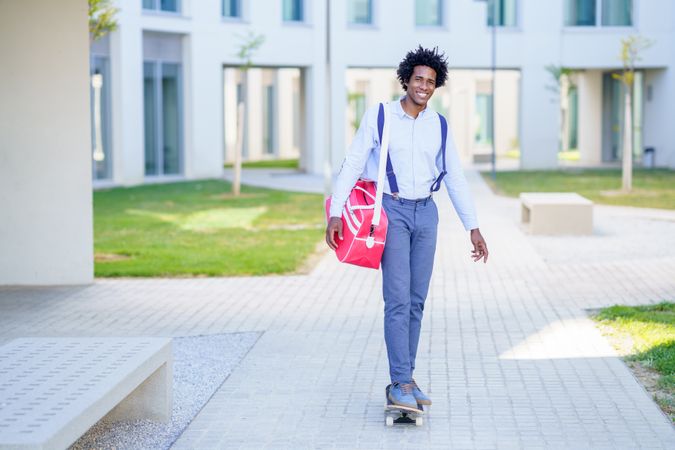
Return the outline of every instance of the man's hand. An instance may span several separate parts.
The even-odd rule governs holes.
[[[485,264],[487,261],[489,252],[486,243],[478,228],[471,230],[470,235],[471,241],[473,245],[473,249],[471,253],[471,256],[475,262],[480,261],[478,260],[483,259]]]
[[[328,245],[332,250],[337,250],[337,244],[335,240],[335,234],[337,233],[339,239],[342,240],[343,238],[343,228],[342,219],[338,217],[331,217],[327,225],[326,230],[326,236],[325,238]]]

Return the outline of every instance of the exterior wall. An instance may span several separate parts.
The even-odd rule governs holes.
[[[282,69],[276,73],[274,82],[277,89],[277,100],[275,106],[275,113],[276,121],[275,128],[277,143],[276,147],[279,153],[276,156],[283,159],[298,158],[300,154],[300,149],[296,144],[296,133],[298,136],[302,127],[301,122],[300,111],[295,111],[293,105],[296,86],[300,84],[300,73],[296,74],[294,70]],[[301,94],[298,89],[297,95]]]
[[[144,182],[144,142],[143,89],[142,82],[143,64],[142,33],[140,29],[140,14],[141,2],[125,2],[118,15],[119,29],[110,35],[112,100],[112,137],[113,179],[115,184],[133,185]]]
[[[306,134],[300,141],[306,148],[325,149],[323,126],[314,124],[323,120],[325,107],[319,104],[326,91],[324,72],[319,63],[325,61],[325,8],[322,2],[309,1],[305,12],[306,22],[301,24],[282,23],[281,1],[265,2],[244,1],[244,20],[229,20],[221,17],[221,0],[183,0],[181,14],[166,13],[143,10],[139,0],[119,0],[119,30],[111,34],[111,58],[113,121],[113,184],[131,185],[145,182],[144,159],[143,87],[142,83],[144,42],[148,33],[180,36],[182,40],[183,108],[183,173],[180,178],[204,178],[221,176],[223,163],[237,136],[225,133],[225,126],[236,126],[236,118],[224,112],[224,66],[237,67],[243,62],[235,54],[248,32],[265,35],[265,42],[252,58],[255,66],[313,68],[304,79],[309,83],[304,87],[302,108],[317,110],[318,115],[307,116],[308,121],[300,130]],[[261,111],[259,97],[248,110],[251,126],[248,132],[251,156],[260,156],[263,151],[259,115]],[[323,154],[303,154],[300,165],[312,172],[321,172],[323,163]],[[256,68],[249,73],[253,81],[249,94],[260,97]],[[293,139],[291,134],[276,137],[282,149]],[[297,154],[297,146],[278,156]],[[318,72],[321,77],[314,83],[312,74]],[[161,177],[169,180],[177,177]]]
[[[655,151],[654,166],[675,168],[675,127],[673,127],[673,105],[675,105],[675,54],[674,63],[668,70],[661,70],[647,71],[645,78],[646,88],[644,106],[644,118],[643,139],[644,147],[653,147]]]
[[[0,1],[0,29],[3,37],[0,41],[0,125],[0,209],[3,213],[0,222],[0,285],[86,284],[93,281],[92,171],[91,161],[90,116],[88,81],[89,66],[87,15],[88,8],[86,0],[65,0],[58,2],[46,0]]]
[[[143,33],[150,31],[183,36],[185,178],[219,177],[223,161],[230,154],[232,117],[225,109],[223,68],[241,65],[236,52],[247,32],[265,35],[265,42],[253,55],[252,64],[261,67],[296,67],[302,70],[301,85],[303,127],[300,152],[301,168],[313,173],[337,172],[350,141],[347,69],[359,68],[394,68],[408,50],[418,45],[438,46],[448,54],[451,69],[489,70],[491,65],[491,29],[486,24],[486,3],[477,1],[445,0],[443,26],[417,28],[414,23],[414,0],[373,0],[373,25],[348,25],[347,20],[348,1],[306,0],[305,23],[295,24],[282,22],[282,1],[263,2],[243,0],[244,20],[222,19],[220,0],[183,0],[182,14],[164,14],[141,10],[140,1],[120,0],[120,30],[111,36],[111,68],[113,76],[113,175],[115,184],[143,183],[143,120],[142,57]],[[645,146],[656,146],[658,164],[675,166],[675,140],[670,127],[660,125],[671,114],[674,102],[675,4],[672,0],[634,0],[634,27],[565,27],[563,23],[564,0],[518,0],[518,26],[497,29],[497,69],[518,72],[518,88],[502,88],[498,82],[496,100],[497,152],[501,153],[513,146],[512,128],[517,126],[522,168],[557,168],[560,103],[545,89],[553,80],[545,68],[548,64],[590,71],[620,69],[618,55],[621,37],[639,34],[656,42],[643,55],[638,67],[653,70],[646,81],[655,95],[645,104]],[[472,144],[474,118],[465,116],[473,98],[459,85],[460,78],[450,80],[451,99],[447,106],[459,147],[467,157],[480,152]],[[278,116],[276,137],[279,158],[288,146],[289,138],[282,114]],[[586,133],[585,162],[599,162],[597,137]],[[261,155],[260,131],[248,129],[250,156]],[[579,103],[593,108],[589,112],[580,107],[580,115],[597,117],[598,98],[580,98]],[[369,103],[381,100],[389,89],[389,83],[370,87]],[[590,95],[603,95],[590,80],[584,91]],[[278,101],[288,101],[288,92],[278,89]],[[326,34],[330,34],[330,66],[327,62]],[[512,103],[518,105],[518,116],[510,112]],[[249,115],[257,114],[258,106],[249,107]],[[331,8],[329,28],[326,22],[328,4]]]

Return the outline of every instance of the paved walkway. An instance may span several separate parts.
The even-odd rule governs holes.
[[[675,212],[623,208],[595,207],[596,233],[588,237],[529,237],[520,230],[518,201],[494,196],[473,171],[470,177],[491,256],[488,265],[474,264],[469,257],[469,243],[445,195],[436,195],[442,213],[436,265],[425,313],[415,378],[435,400],[423,428],[385,428],[382,408],[387,377],[386,355],[383,339],[379,272],[339,264],[328,253],[310,275],[259,278],[100,280],[91,286],[74,288],[0,289],[0,344],[14,337],[34,335],[142,335],[175,336],[258,330],[265,334],[174,445],[174,449],[199,448],[560,448],[675,448],[675,430],[588,319],[586,310],[616,303],[639,304],[675,299]]]

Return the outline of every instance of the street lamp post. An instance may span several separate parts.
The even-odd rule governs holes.
[[[496,149],[495,145],[496,131],[495,95],[496,89],[496,23],[497,17],[496,12],[496,6],[497,0],[474,0],[477,1],[486,3],[486,7],[490,8],[490,12],[492,17],[491,26],[491,92],[490,100],[491,118],[491,170],[492,179],[496,180]]]
[[[331,106],[332,108],[331,93],[331,31],[330,27],[331,19],[331,0],[326,0],[326,49],[325,72],[326,86],[325,100],[326,104],[325,111],[326,115],[325,126],[325,139],[324,168],[324,193],[326,197],[330,195],[332,191],[332,132],[331,134],[332,121]]]

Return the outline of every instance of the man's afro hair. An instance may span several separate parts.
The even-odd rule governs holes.
[[[407,91],[407,84],[413,74],[415,66],[427,66],[433,69],[436,73],[436,87],[440,87],[444,85],[447,79],[448,72],[447,59],[444,53],[440,53],[437,47],[430,49],[425,49],[420,45],[417,49],[408,52],[404,59],[401,61],[397,70],[397,77],[401,84],[403,89]]]

